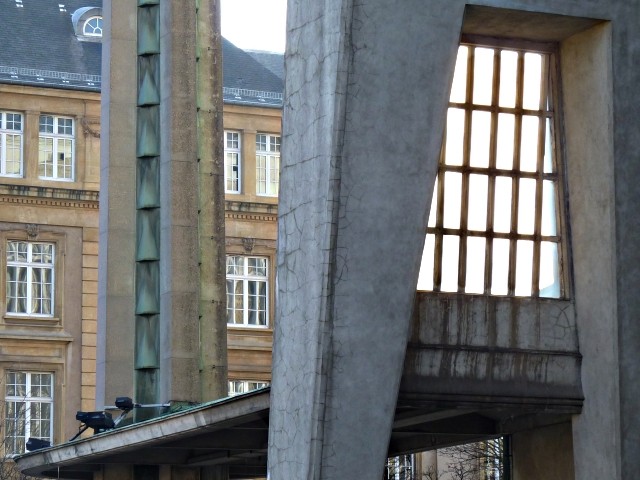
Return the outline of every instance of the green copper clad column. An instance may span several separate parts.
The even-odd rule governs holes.
[[[160,8],[158,0],[138,0],[138,38],[137,51],[138,79],[136,149],[136,248],[135,309],[134,387],[136,401],[140,403],[159,403],[163,401],[158,395],[160,365],[159,348],[160,299],[159,294],[160,270],[160,190],[159,164],[160,146]],[[137,420],[157,415],[157,410],[135,410]]]

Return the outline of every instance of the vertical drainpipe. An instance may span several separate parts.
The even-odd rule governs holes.
[[[198,221],[199,239],[200,292],[199,311],[201,401],[207,401],[227,396],[227,338],[226,315],[226,270],[224,214],[224,176],[222,102],[222,57],[220,27],[220,9],[219,0],[196,0],[196,69],[198,173],[199,211]]]
[[[159,342],[160,300],[159,296],[160,224],[160,171],[159,166],[160,144],[160,13],[159,0],[138,0],[137,19],[137,76],[138,80],[136,143],[136,236],[135,317],[134,376],[134,388],[135,400],[139,403],[159,403],[158,394],[160,361]],[[158,412],[153,409],[135,409],[135,421],[156,416]]]

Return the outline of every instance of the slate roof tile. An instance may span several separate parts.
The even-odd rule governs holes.
[[[101,83],[101,43],[80,41],[74,34],[71,16],[77,9],[85,7],[102,7],[102,0],[0,0],[0,82],[54,87],[58,88],[100,91]],[[223,92],[225,102],[230,103],[271,107],[282,107],[283,85],[282,55],[263,52],[245,52],[223,38]]]

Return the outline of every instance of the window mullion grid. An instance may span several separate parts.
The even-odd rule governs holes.
[[[468,224],[469,190],[469,168],[470,160],[472,117],[473,109],[472,107],[465,110],[463,158],[463,164],[461,180],[461,193],[460,214],[459,233],[458,276],[457,289],[458,293],[464,293],[466,282],[467,250]]]
[[[433,283],[433,291],[438,292],[441,290],[443,258],[442,260],[443,244],[443,228],[444,206],[444,165],[446,157],[446,142],[443,143],[437,176],[437,194],[436,217],[434,239],[434,260]],[[445,139],[447,133],[445,129]]]
[[[516,174],[520,169],[521,138],[522,120],[522,112],[524,81],[524,53],[519,50],[517,64],[516,107],[517,112],[515,117],[514,138],[514,151],[512,177],[511,234],[509,253],[508,286],[508,295],[512,297],[515,293],[518,227],[519,186],[519,180]]]
[[[0,174],[4,175],[7,171],[7,164],[6,143],[6,133],[1,131],[0,132]],[[1,123],[0,126],[1,129]]]
[[[490,294],[493,268],[493,234],[494,222],[495,194],[497,143],[497,137],[499,106],[500,77],[501,65],[501,49],[495,49],[494,52],[492,106],[490,134],[489,169],[487,173],[488,180],[487,201],[487,211],[485,237],[485,256],[484,279],[484,294]]]
[[[549,72],[549,66],[548,55],[542,55],[542,65],[540,83],[540,94],[538,131],[536,188],[535,205],[534,242],[533,248],[532,281],[532,289],[531,293],[532,297],[539,297],[541,242],[541,233],[542,215],[544,155],[545,151],[546,116],[547,104],[548,85],[547,80]]]
[[[467,238],[469,190],[469,174],[471,142],[472,115],[474,110],[473,103],[473,99],[475,60],[475,47],[469,49],[470,54],[468,58],[468,63],[466,84],[467,88],[466,95],[463,140],[463,161],[461,181],[461,195],[459,233],[458,273],[457,290],[459,294],[465,292],[466,278],[467,256]]]
[[[564,259],[568,257],[567,247],[566,242],[562,242],[562,234],[565,230],[563,221],[565,208],[562,192],[567,187],[564,183],[564,170],[561,163],[558,159],[561,154],[560,149],[559,131],[560,127],[556,125],[555,119],[560,115],[553,115],[560,107],[560,102],[555,102],[558,97],[558,91],[560,82],[556,55],[550,55],[550,59],[549,74],[546,80],[548,82],[547,87],[549,102],[551,106],[550,127],[552,160],[551,167],[555,179],[556,195],[554,199],[555,207],[555,219],[557,228],[555,241],[558,245],[558,260],[560,288],[560,298],[566,298],[569,281]]]

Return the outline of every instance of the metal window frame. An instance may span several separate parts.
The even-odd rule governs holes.
[[[428,226],[427,234],[434,234],[434,253],[433,292],[441,292],[443,263],[442,259],[443,239],[446,234],[459,237],[457,293],[466,293],[467,237],[486,238],[483,295],[504,296],[491,293],[493,258],[493,238],[502,238],[510,241],[507,296],[516,296],[516,245],[519,240],[533,241],[533,256],[531,294],[526,297],[541,298],[539,286],[540,268],[540,251],[543,240],[557,243],[560,290],[559,299],[567,299],[569,294],[567,224],[562,143],[561,102],[557,44],[473,36],[463,36],[460,44],[468,47],[465,99],[463,103],[449,102],[448,107],[465,110],[463,161],[461,166],[444,164],[446,152],[446,127],[443,140],[434,195],[437,201],[435,226]],[[491,106],[477,105],[472,102],[473,92],[475,48],[494,48]],[[472,131],[471,120],[474,111],[485,111],[491,113],[489,168],[470,166],[471,136]],[[538,110],[523,109],[522,104],[524,85],[524,54],[529,52],[543,54],[543,81]],[[488,177],[486,230],[468,230],[469,180],[471,173]],[[499,107],[500,55],[501,50],[518,51],[516,95],[516,104],[514,108]],[[446,172],[458,172],[462,175],[460,225],[458,229],[443,228],[444,206],[444,177]],[[512,170],[496,169],[496,158],[498,117],[500,113],[514,114],[514,161]],[[537,163],[536,172],[520,172],[521,126],[524,115],[539,117]],[[510,177],[512,182],[511,227],[508,233],[493,232],[496,177]],[[518,233],[519,179],[530,178],[536,180],[534,234]],[[552,181],[556,188],[556,236],[541,236],[543,181]],[[543,166],[545,148],[546,120],[551,120],[551,145],[553,168],[552,173],[544,173]]]

